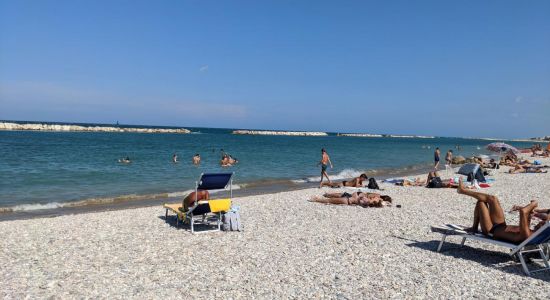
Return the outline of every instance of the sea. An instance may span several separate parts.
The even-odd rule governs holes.
[[[284,136],[238,135],[231,134],[234,129],[202,128],[188,128],[191,134],[22,131],[0,131],[0,212],[28,211],[124,202],[134,202],[180,198],[194,189],[195,183],[201,173],[224,172],[234,172],[234,189],[241,192],[252,189],[270,191],[294,189],[317,185],[320,178],[319,162],[322,148],[326,149],[335,168],[327,170],[332,181],[355,177],[364,172],[378,179],[405,174],[418,174],[432,166],[435,148],[440,147],[443,159],[447,150],[452,149],[455,155],[467,157],[477,154],[489,154],[484,147],[492,141],[477,139],[444,137],[422,138],[368,137],[346,137],[331,133],[327,136]],[[228,153],[239,161],[233,167],[220,167],[221,151]],[[197,152],[203,160],[199,166],[192,165],[192,158]],[[508,142],[517,147],[530,147],[530,142]],[[117,161],[128,156],[132,162],[125,165]],[[111,124],[75,124],[86,126],[114,126]],[[172,128],[176,127],[140,126],[127,127],[154,128]],[[174,153],[180,158],[178,164],[171,161]]]

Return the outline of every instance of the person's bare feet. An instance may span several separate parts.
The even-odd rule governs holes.
[[[538,202],[536,200],[532,200],[529,204],[524,207],[523,207],[519,209],[520,213],[529,215],[538,205]]]
[[[466,190],[466,189],[463,184],[462,178],[460,178],[459,181],[457,189],[457,192],[460,194],[464,194]]]
[[[519,210],[523,207],[519,205],[513,205],[511,209],[510,208],[509,212],[514,212]]]
[[[317,202],[318,198],[319,199],[321,198],[317,196],[312,196],[311,198],[306,201],[311,202]]]

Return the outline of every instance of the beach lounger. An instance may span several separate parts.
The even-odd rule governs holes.
[[[221,214],[230,210],[231,206],[232,192],[232,177],[234,173],[207,173],[205,174],[201,174],[200,180],[196,181],[195,192],[202,190],[221,190],[229,187],[229,198],[202,200],[198,201],[186,211],[184,210],[183,203],[169,204],[165,204],[163,206],[166,210],[166,219],[170,211],[176,214],[176,226],[179,226],[179,222],[189,222],[192,233],[196,233],[194,229],[195,224],[210,224],[212,220],[216,222],[217,228],[209,230],[204,230],[199,232],[219,231],[221,228]]]
[[[500,246],[511,249],[509,255],[518,259],[521,263],[523,270],[527,275],[531,275],[531,273],[550,270],[550,266],[549,262],[550,256],[550,221],[545,224],[535,232],[527,239],[521,243],[517,244],[496,240],[479,233],[473,234],[465,232],[463,227],[452,224],[448,224],[440,226],[432,226],[430,231],[442,234],[442,238],[437,248],[437,252],[440,252],[447,236],[456,236],[463,237],[460,246],[464,245],[466,239],[475,240]],[[534,270],[529,270],[524,257],[526,253],[538,253],[545,267]]]

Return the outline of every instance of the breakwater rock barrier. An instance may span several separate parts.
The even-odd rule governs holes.
[[[75,132],[118,132],[125,133],[123,132],[136,133],[173,133],[186,134],[191,132],[188,129],[180,128],[171,129],[167,128],[144,128],[122,127],[98,126],[86,126],[67,124],[45,124],[25,123],[25,124],[5,122],[0,122],[0,130],[30,131],[52,131]]]

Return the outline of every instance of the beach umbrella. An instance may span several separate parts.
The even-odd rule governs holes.
[[[520,152],[518,149],[508,144],[500,142],[495,142],[497,143],[492,143],[486,146],[486,149],[493,152],[501,153],[505,153],[510,151],[516,154],[519,154]]]

